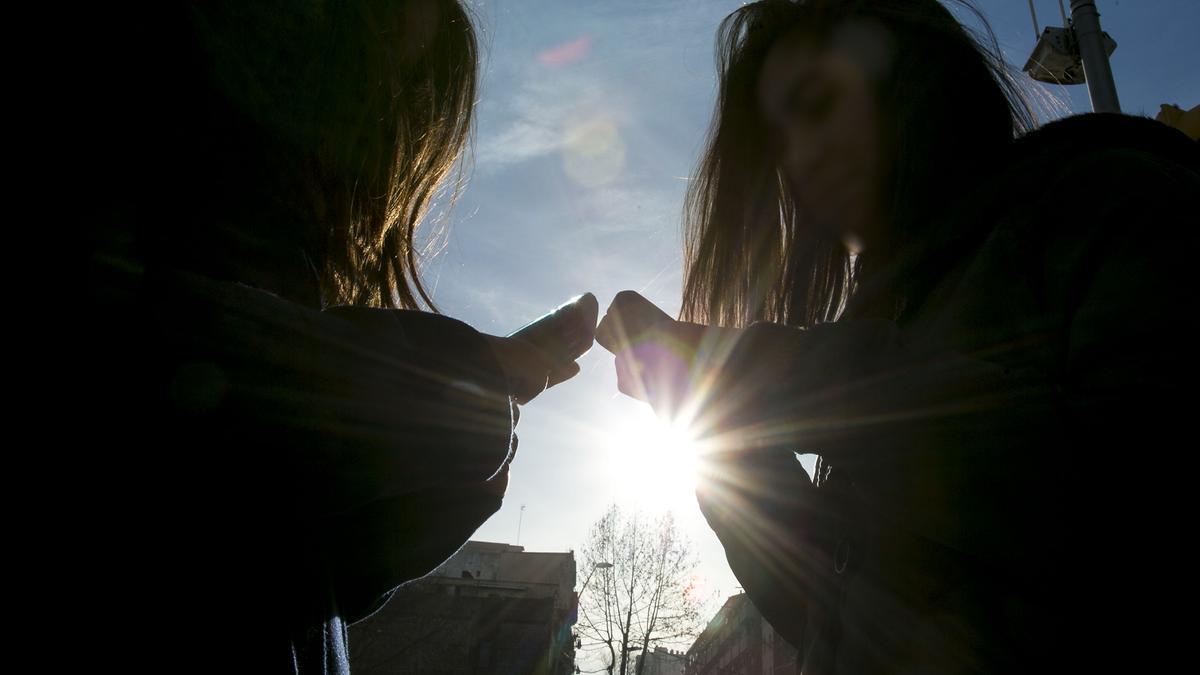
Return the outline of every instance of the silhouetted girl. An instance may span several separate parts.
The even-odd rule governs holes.
[[[111,7],[94,27],[97,46],[78,66],[94,76],[82,89],[99,149],[84,154],[87,180],[98,185],[100,216],[87,224],[90,245],[85,386],[92,396],[81,423],[88,440],[78,445],[80,486],[71,495],[88,506],[73,526],[89,592],[80,621],[81,652],[122,672],[348,672],[345,623],[363,617],[395,586],[428,573],[450,555],[500,506],[515,445],[516,406],[578,370],[518,340],[483,335],[461,322],[416,308],[432,305],[417,271],[422,246],[416,231],[466,143],[476,91],[477,47],[468,15],[456,0],[279,2],[153,3],[145,13]]]
[[[1195,142],[1151,119],[1085,114],[1034,129],[1029,107],[1013,86],[994,43],[986,48],[936,0],[763,0],[734,11],[718,31],[720,91],[708,145],[687,201],[683,322],[674,322],[634,292],[617,297],[596,338],[616,354],[621,389],[691,423],[709,447],[697,497],[740,582],[767,619],[801,649],[805,674],[1154,671],[1184,654],[1187,637],[1167,608],[1194,606],[1196,558],[1183,538],[1192,411],[1186,402],[1197,380],[1193,324],[1195,227],[1175,214],[1200,214],[1200,163]],[[812,481],[796,460],[796,452],[821,455]]]

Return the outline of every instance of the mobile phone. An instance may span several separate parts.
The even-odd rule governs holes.
[[[571,299],[509,335],[508,337],[526,341],[538,347],[554,358],[564,363],[573,361],[588,351],[594,340],[599,308],[597,298],[591,293],[586,293]]]

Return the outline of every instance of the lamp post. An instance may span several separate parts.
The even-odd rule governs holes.
[[[1120,113],[1120,106],[1108,56],[1108,51],[1100,25],[1099,13],[1093,0],[1070,0],[1072,22],[1085,75],[1094,110],[1098,112]]]

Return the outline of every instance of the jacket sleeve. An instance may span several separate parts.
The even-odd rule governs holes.
[[[292,554],[310,561],[313,575],[327,576],[348,618],[362,613],[374,598],[406,580],[423,575],[449,556],[499,507],[513,442],[513,413],[502,371],[482,335],[459,321],[423,312],[343,307],[318,312],[253,288],[186,275],[173,275],[149,285],[157,295],[150,299],[166,372],[158,380],[168,383],[175,433],[198,433],[211,445],[209,455],[196,460],[247,521],[294,536]]]

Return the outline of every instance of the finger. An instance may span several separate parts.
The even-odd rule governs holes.
[[[631,290],[623,290],[616,294],[611,306],[617,308],[621,311],[628,312],[640,311],[648,305],[652,307],[654,305],[638,292]]]
[[[611,353],[616,353],[630,346],[632,338],[638,335],[643,330],[638,322],[632,320],[630,312],[618,308],[614,302],[598,326],[595,341]]]
[[[674,321],[671,317],[643,296],[633,291],[623,291],[615,297],[609,311],[615,311],[620,319],[624,328],[630,335],[635,336],[659,323],[666,321]]]
[[[570,379],[580,372],[580,366],[575,361],[571,363],[559,366],[555,369],[551,371],[547,387],[549,388],[566,381]]]
[[[617,377],[617,388],[621,393],[641,401],[648,401],[640,365],[630,353],[626,352],[618,356],[615,360],[615,366]]]
[[[522,380],[518,391],[513,392],[513,399],[520,405],[526,405],[544,391],[548,386],[550,373],[548,369],[539,377],[526,380]]]
[[[623,346],[623,341],[617,328],[618,324],[618,320],[611,309],[606,314],[597,327],[595,338],[596,343],[600,345],[611,353],[615,353]]]
[[[656,307],[637,292],[628,290],[617,293],[607,310],[596,331],[596,342],[611,352],[615,352],[627,343],[630,335],[635,331],[630,330],[631,326],[638,324],[637,317],[647,313],[647,306],[657,312]]]

